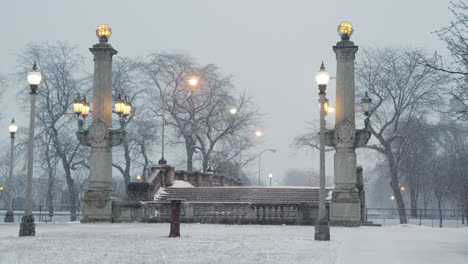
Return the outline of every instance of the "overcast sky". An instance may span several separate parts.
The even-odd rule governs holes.
[[[336,62],[332,47],[339,39],[336,29],[341,21],[350,21],[356,30],[351,38],[360,49],[371,46],[390,46],[422,48],[429,52],[447,53],[444,44],[432,32],[448,24],[451,18],[448,8],[449,0],[396,0],[388,1],[374,0],[280,1],[266,0],[262,1],[246,0],[226,1],[216,0],[156,1],[130,1],[116,0],[108,1],[86,0],[74,1],[54,0],[27,1],[23,0],[2,0],[0,11],[0,73],[7,76],[16,70],[16,56],[27,43],[64,41],[78,48],[89,62],[89,71],[92,72],[92,57],[87,48],[98,42],[94,32],[98,24],[109,24],[113,31],[110,43],[119,51],[118,56],[129,57],[143,56],[150,51],[185,51],[203,63],[218,64],[225,74],[233,74],[236,88],[252,96],[265,116],[264,123],[265,139],[258,151],[268,148],[278,149],[277,154],[265,153],[262,159],[264,177],[271,171],[276,181],[287,169],[294,168],[302,169],[311,168],[318,170],[318,153],[297,151],[291,145],[295,136],[306,131],[308,126],[306,122],[318,118],[318,91],[314,78],[322,60],[333,77],[336,71]],[[2,107],[4,117],[0,124],[2,141],[8,139],[7,125],[13,116],[17,116],[19,126],[28,126],[28,110],[22,114],[10,102],[14,91],[22,87],[8,87],[9,91],[2,103],[13,107]],[[369,169],[372,163],[365,162],[369,154],[358,152],[358,162],[365,165],[364,170]],[[327,175],[333,175],[333,153],[328,153],[327,158]],[[331,80],[328,90],[330,101],[334,103],[335,85]],[[334,116],[328,116],[330,127]],[[364,124],[357,123],[358,129]]]

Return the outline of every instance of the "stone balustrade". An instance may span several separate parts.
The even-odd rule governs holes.
[[[222,202],[218,203],[206,202],[182,202],[181,217],[181,222],[189,223],[193,222],[200,223],[239,224],[268,224],[313,225],[318,213],[318,204],[253,204],[245,202]],[[169,222],[170,218],[170,202],[166,201],[132,202],[114,201],[113,208],[113,222]]]

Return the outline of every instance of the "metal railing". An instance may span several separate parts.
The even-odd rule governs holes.
[[[53,206],[53,211],[49,213],[49,206],[39,206],[34,207],[32,212],[36,222],[56,222],[60,223],[69,222],[71,218],[70,205]],[[21,219],[24,214],[24,210],[21,209],[16,206],[14,206],[13,214],[14,218],[14,222],[17,223],[21,222]],[[82,211],[80,206],[76,206],[76,221],[81,220],[82,216]],[[0,211],[0,221],[3,222],[7,210],[3,208]]]
[[[433,227],[440,227],[440,220],[442,217],[442,227],[457,228],[467,226],[467,221],[465,213],[463,210],[449,209],[443,209],[440,211],[437,209],[421,209],[419,208],[415,210],[407,209],[405,210],[408,222],[408,224],[419,225]],[[367,221],[371,221],[377,224],[388,225],[396,225],[400,224],[399,210],[395,208],[366,208],[366,217]]]

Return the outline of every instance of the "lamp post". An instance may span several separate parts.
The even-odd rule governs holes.
[[[108,41],[112,33],[110,27],[105,24],[100,24],[96,30],[96,34],[99,39],[99,43],[95,44],[90,50],[94,57],[93,95],[92,100],[92,111],[91,124],[88,129],[83,129],[84,121],[90,110],[90,104],[87,102],[85,97],[82,101],[79,97],[73,104],[73,109],[76,114],[83,116],[83,120],[78,119],[78,129],[76,135],[80,143],[91,148],[90,159],[89,157],[90,169],[89,186],[83,199],[83,216],[82,223],[97,222],[112,222],[112,200],[115,195],[112,188],[112,147],[120,145],[123,141],[126,135],[125,128],[125,117],[130,115],[131,105],[126,99],[123,105],[116,103],[116,110],[121,111],[120,126],[118,129],[112,129],[112,58],[117,52]]]
[[[8,207],[7,212],[4,219],[4,222],[14,222],[14,217],[12,208],[13,192],[12,190],[13,186],[13,181],[14,149],[14,144],[15,134],[18,128],[18,127],[14,121],[14,119],[12,119],[12,121],[8,128],[11,136],[11,140],[10,161],[9,181],[8,194]]]
[[[334,174],[335,187],[333,190],[330,206],[330,221],[333,225],[348,226],[360,226],[361,222],[361,202],[357,185],[356,148],[366,145],[371,136],[370,129],[370,122],[369,118],[371,110],[371,101],[367,94],[362,101],[363,105],[363,113],[368,117],[364,120],[365,125],[364,129],[356,129],[355,120],[355,75],[354,73],[355,55],[359,48],[349,39],[354,30],[352,24],[346,21],[339,24],[338,30],[341,40],[332,48],[336,54],[337,65],[336,78],[336,98],[335,121],[334,129],[325,129],[325,144],[335,148],[334,163]]]
[[[324,241],[330,240],[330,235],[328,219],[325,213],[326,209],[325,200],[325,125],[325,115],[327,114],[328,106],[328,101],[326,98],[326,87],[330,78],[328,73],[325,69],[323,62],[322,63],[320,70],[316,75],[316,81],[319,87],[319,91],[320,127],[320,158],[319,195],[319,210],[317,219],[315,225],[315,240]]]
[[[41,73],[37,71],[36,63],[34,63],[32,70],[28,74],[27,78],[30,86],[31,102],[30,120],[29,129],[28,152],[27,174],[26,189],[25,205],[24,210],[24,215],[21,220],[20,228],[19,232],[19,236],[35,236],[35,227],[34,218],[32,214],[32,187],[33,165],[34,137],[35,111],[35,105],[37,94],[38,85],[39,85],[42,79]]]
[[[272,185],[272,173],[270,173],[268,175],[270,184],[270,188]]]
[[[266,149],[262,151],[261,151],[259,155],[259,161],[258,178],[258,184],[260,187],[261,175],[261,160],[263,153],[268,151],[274,153],[276,153],[276,149]],[[257,130],[256,134],[257,136],[257,132],[258,132]]]
[[[163,165],[167,164],[167,160],[164,157],[165,136],[165,106],[166,98],[165,100],[167,88],[176,80],[174,79],[173,79],[166,85],[163,91],[162,100],[162,117],[161,138],[161,153],[162,157],[161,158],[158,162],[159,165]],[[195,88],[198,84],[198,78],[194,77],[192,77],[188,79],[188,85],[193,88]]]

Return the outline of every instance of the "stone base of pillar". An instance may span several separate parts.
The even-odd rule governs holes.
[[[14,216],[12,211],[7,211],[6,215],[5,216],[4,221],[5,223],[10,222],[14,222]]]
[[[330,207],[330,224],[333,226],[340,226],[353,227],[360,226],[361,220],[359,195],[357,191],[343,190],[336,190],[336,188],[333,192],[332,199]]]
[[[320,241],[329,241],[330,239],[330,230],[328,221],[320,221],[315,224],[315,237],[314,235],[315,240]]]
[[[19,234],[20,238],[22,236],[35,236],[36,232],[35,231],[35,224],[33,215],[26,215],[22,217],[20,227]]]
[[[115,195],[112,191],[94,190],[88,190],[85,195],[83,201],[83,218],[80,223],[108,223],[112,222],[112,201]]]

